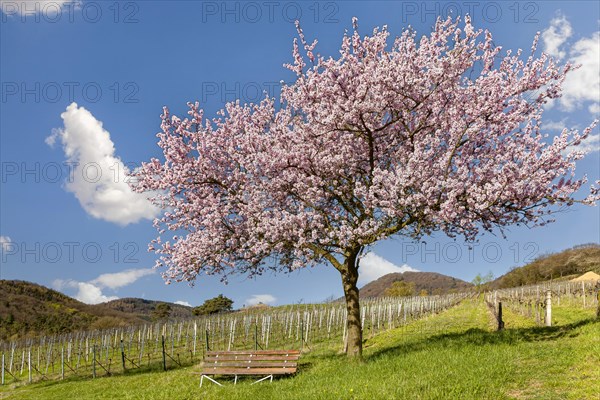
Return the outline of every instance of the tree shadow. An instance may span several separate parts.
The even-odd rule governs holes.
[[[472,328],[463,332],[443,333],[416,340],[408,340],[393,347],[379,350],[365,357],[366,361],[373,361],[382,357],[395,356],[400,356],[423,350],[431,350],[435,348],[446,347],[461,347],[467,344],[486,345],[514,344],[521,342],[530,342],[551,341],[566,337],[577,337],[580,333],[578,329],[588,325],[600,322],[598,319],[591,318],[560,326],[546,327],[513,328],[500,331],[488,331],[478,328]]]

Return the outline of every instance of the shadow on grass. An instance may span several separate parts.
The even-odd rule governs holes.
[[[600,322],[597,318],[589,318],[574,323],[566,324],[561,326],[545,327],[515,328],[505,330],[497,332],[486,331],[478,328],[472,328],[462,332],[439,334],[420,339],[413,340],[409,339],[405,342],[390,348],[383,349],[375,352],[365,357],[367,361],[373,361],[383,357],[404,355],[413,352],[424,350],[431,350],[437,347],[461,347],[468,344],[485,345],[489,345],[512,344],[520,342],[528,342],[551,341],[566,337],[575,337],[579,335],[578,329],[588,325]]]

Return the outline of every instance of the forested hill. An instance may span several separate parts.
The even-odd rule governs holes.
[[[414,290],[416,295],[426,290],[428,294],[443,294],[451,292],[458,292],[470,289],[473,285],[460,279],[437,273],[431,272],[415,272],[409,271],[402,273],[393,273],[385,275],[374,281],[367,284],[360,289],[360,294],[361,298],[372,297],[380,297],[386,295],[386,290],[391,287],[394,282],[399,281],[405,282],[409,284],[414,284]]]
[[[58,334],[72,332],[78,330],[89,330],[146,323],[152,320],[152,312],[160,302],[140,299],[122,299],[107,303],[88,305],[52,289],[30,282],[14,280],[0,280],[0,340],[44,334]],[[182,318],[191,316],[191,308],[167,302],[171,311],[169,318]]]
[[[550,280],[567,280],[578,276],[588,271],[593,271],[600,274],[600,244],[591,243],[589,244],[579,245],[561,252],[542,255],[530,263],[524,266],[515,268],[506,274],[499,277],[490,284],[490,288],[504,288],[528,285]]]
[[[123,312],[143,318],[147,317],[151,317],[158,304],[165,303],[159,301],[149,300],[138,298],[122,298],[103,303],[102,306],[114,310]],[[174,318],[178,319],[185,318],[193,318],[192,307],[182,305],[173,303],[167,303],[170,307],[170,318]]]

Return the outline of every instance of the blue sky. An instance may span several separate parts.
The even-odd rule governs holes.
[[[75,4],[58,1],[0,1],[0,80],[2,87],[0,103],[1,186],[0,203],[1,279],[25,279],[52,287],[90,303],[117,297],[135,297],[198,304],[221,293],[233,299],[236,307],[261,301],[272,304],[321,301],[331,295],[342,296],[339,274],[327,265],[284,275],[266,275],[257,279],[233,278],[225,287],[217,277],[200,276],[193,288],[184,283],[167,285],[153,268],[155,255],[146,251],[147,243],[157,235],[149,219],[156,211],[109,177],[159,154],[155,136],[159,130],[162,107],[167,104],[173,113],[184,114],[187,101],[200,101],[208,115],[213,115],[225,102],[239,98],[247,102],[257,101],[262,91],[277,96],[281,80],[289,82],[294,76],[281,65],[291,61],[292,40],[297,36],[293,21],[299,17],[307,39],[318,38],[317,52],[335,56],[345,29],[351,29],[351,17],[358,16],[361,33],[368,33],[376,26],[387,24],[394,37],[410,24],[421,34],[429,33],[437,15],[471,14],[476,27],[487,28],[505,49],[529,49],[536,31],[544,32],[540,47],[564,61],[573,60],[584,65],[565,83],[565,96],[545,113],[546,132],[554,136],[564,126],[583,128],[600,115],[599,70],[600,54],[599,5],[596,1],[468,2],[368,2],[315,2],[85,1]],[[413,244],[398,238],[376,244],[364,262],[362,283],[406,267],[443,273],[470,281],[478,273],[492,272],[497,276],[544,253],[556,251],[583,243],[600,242],[600,208],[577,206],[556,216],[556,223],[538,229],[508,228],[506,237],[486,235],[471,252],[461,239],[455,242],[442,236],[426,238],[426,243]],[[583,145],[591,152],[578,167],[578,177],[587,174],[591,182],[600,177],[598,127]],[[68,128],[68,138],[55,130]],[[84,171],[73,163],[92,165]],[[99,195],[99,189],[116,197]]]

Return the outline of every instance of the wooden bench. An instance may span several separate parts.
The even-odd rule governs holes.
[[[214,383],[223,386],[218,382],[209,376],[224,375],[234,375],[234,384],[237,383],[238,376],[242,375],[249,376],[258,376],[265,375],[264,377],[252,383],[253,384],[263,381],[270,378],[271,383],[274,375],[285,375],[294,374],[297,370],[297,361],[300,356],[300,350],[241,350],[239,351],[210,351],[205,354],[201,372],[200,385],[201,387],[205,377]]]

